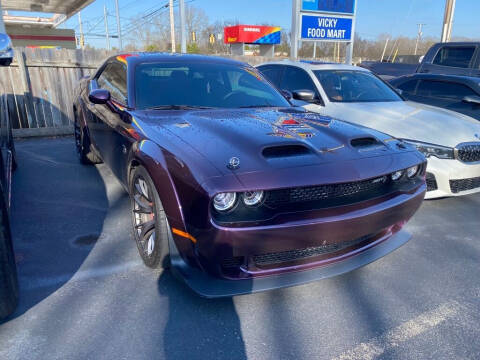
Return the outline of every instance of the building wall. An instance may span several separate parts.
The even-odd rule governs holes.
[[[71,29],[57,29],[41,27],[27,27],[19,25],[6,24],[6,32],[11,37],[14,47],[54,47],[70,49],[76,49],[75,31]]]

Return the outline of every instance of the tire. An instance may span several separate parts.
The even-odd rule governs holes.
[[[0,217],[0,320],[5,318],[13,312],[17,306],[19,293],[17,273],[12,242],[8,213],[2,195],[0,200],[1,204],[0,208],[1,212]]]
[[[89,137],[84,128],[81,127],[78,121],[78,115],[75,111],[74,127],[74,131],[76,151],[81,164],[88,165],[102,163],[102,160],[92,149]]]
[[[137,166],[132,171],[129,183],[129,191],[131,202],[132,230],[133,236],[136,242],[139,253],[145,265],[151,268],[168,268],[170,264],[168,255],[169,253],[168,238],[171,236],[165,212],[157,191],[152,180],[147,171],[143,166]]]

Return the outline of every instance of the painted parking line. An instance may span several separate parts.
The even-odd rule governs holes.
[[[442,304],[434,309],[420,315],[379,336],[374,338],[367,342],[363,343],[331,360],[372,360],[391,349],[399,346],[403,343],[433,328],[446,321],[455,317],[466,309],[458,301],[451,301]]]

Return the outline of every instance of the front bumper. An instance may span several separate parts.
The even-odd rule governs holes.
[[[379,239],[376,244],[344,260],[320,267],[302,271],[291,272],[264,277],[239,280],[227,280],[210,276],[205,272],[201,270],[187,265],[180,255],[173,241],[170,239],[170,255],[172,271],[176,276],[200,296],[208,298],[228,297],[233,296],[299,285],[335,276],[343,274],[366,265],[388,254],[403,245],[410,239],[411,235],[404,230],[400,231],[386,239]]]
[[[317,212],[313,218],[302,217],[302,221],[288,221],[282,225],[249,227],[240,229],[215,226],[205,234],[198,234],[194,252],[201,263],[199,267],[186,262],[179,252],[172,237],[170,244],[170,254],[173,272],[198,294],[205,297],[218,297],[249,293],[300,284],[341,274],[367,264],[387,254],[407,242],[410,236],[400,229],[420,206],[424,197],[426,186],[422,184],[411,192],[397,194],[387,198],[381,198],[349,206],[324,210],[321,217]],[[307,257],[278,261],[271,266],[257,263],[256,256],[284,255],[292,252],[316,249],[348,243],[344,248]],[[229,273],[224,270],[223,261],[231,257],[239,257],[245,261]],[[360,243],[349,244],[360,239]]]
[[[437,189],[432,191],[427,191],[425,199],[466,195],[480,192],[480,186],[474,186],[468,190],[455,192],[455,189],[452,189],[451,181],[466,179],[475,179],[480,177],[480,162],[472,163],[465,163],[455,160],[439,159],[435,157],[431,157],[428,159],[427,172],[433,174],[435,178]]]

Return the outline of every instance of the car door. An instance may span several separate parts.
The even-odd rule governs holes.
[[[89,137],[91,143],[105,161],[105,144],[106,138],[105,134],[107,127],[104,117],[108,113],[105,111],[106,105],[95,104],[88,100],[88,97],[86,100],[87,113],[86,120],[88,125]],[[96,75],[90,82],[89,85],[88,93],[97,88],[106,88],[107,80],[109,76],[109,72],[111,67],[111,63],[107,63]]]
[[[444,74],[449,75],[462,75],[471,76],[472,68],[475,62],[477,47],[473,45],[445,45],[440,48],[431,63],[425,63],[421,65],[420,73]]]
[[[107,65],[102,73],[97,77],[95,85],[110,92],[111,100],[108,104],[90,104],[94,118],[95,116],[93,135],[97,147],[103,159],[117,177],[121,180],[125,180],[126,156],[131,145],[131,142],[128,135],[128,129],[131,127],[128,116],[124,111],[127,106],[127,68],[125,64],[117,61],[113,61]]]
[[[409,97],[410,100],[444,108],[464,114],[475,118],[480,119],[480,107],[478,104],[462,101],[467,96],[478,96],[474,90],[468,86],[463,84],[451,81],[431,80],[421,79],[417,87],[416,93]]]

